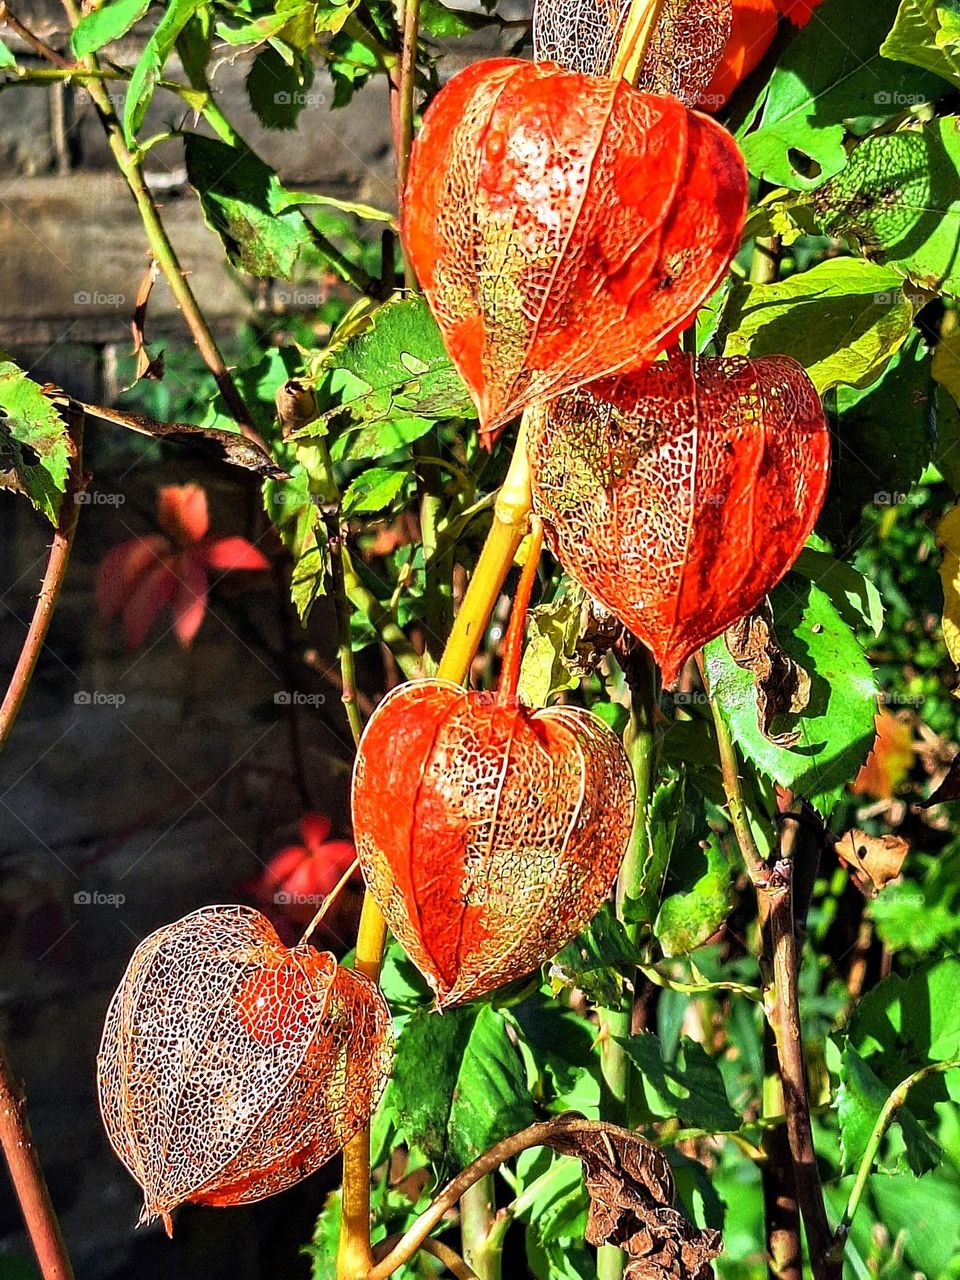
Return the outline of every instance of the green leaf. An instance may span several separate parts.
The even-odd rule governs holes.
[[[919,478],[934,453],[936,437],[931,359],[919,334],[913,333],[887,366],[881,377],[866,389],[839,387],[836,394],[837,425],[834,432],[830,487],[818,527],[830,538],[842,542],[857,529],[865,503],[882,507],[896,504]]]
[[[435,428],[435,423],[431,419],[415,417],[373,421],[341,429],[332,443],[330,452],[333,460],[354,462],[370,459],[380,459],[400,451],[407,451],[407,446],[423,437]]]
[[[418,1147],[439,1167],[465,1166],[495,1142],[533,1122],[534,1114],[520,1057],[509,1036],[504,1016],[489,1005],[458,1007],[442,1015],[422,1010],[410,1015],[398,1039],[389,1096],[401,1139]]]
[[[204,7],[206,0],[167,0],[163,16],[144,47],[129,81],[124,105],[123,126],[126,142],[133,149],[136,145],[136,137],[166,63],[181,32],[198,10]]]
[[[293,207],[310,206],[322,206],[363,219],[394,224],[396,218],[389,212],[355,201],[338,199],[321,193],[284,190],[280,192],[274,203],[276,210],[280,212]]]
[[[869,1183],[869,1193],[889,1239],[894,1240],[910,1264],[912,1280],[921,1275],[942,1280],[957,1280],[960,1245],[960,1192],[955,1173],[929,1174],[921,1180],[908,1174],[872,1177]]]
[[[867,139],[855,148],[845,168],[817,192],[816,205],[820,226],[827,235],[852,239],[871,261],[898,265],[919,287],[935,293],[956,294],[960,286],[960,266],[957,262],[956,248],[960,233],[960,118],[951,115],[916,129]]]
[[[274,46],[269,46],[259,52],[252,63],[245,82],[248,97],[252,108],[260,122],[268,129],[295,130],[300,113],[307,104],[308,92],[313,80],[313,69],[309,60],[298,53],[288,62]]]
[[[434,37],[446,39],[463,37],[488,26],[498,24],[498,19],[479,12],[473,12],[447,6],[439,0],[421,0],[420,19],[421,31]]]
[[[145,15],[150,6],[150,0],[111,0],[111,2],[83,15],[71,34],[71,46],[76,56],[81,58],[100,49],[106,44],[122,37]]]
[[[593,1003],[608,1006],[616,1004],[620,997],[623,982],[619,971],[637,964],[639,956],[610,904],[606,902],[588,927],[556,955],[550,967],[550,975],[556,987],[568,986],[582,990]]]
[[[373,467],[362,473],[352,481],[343,498],[341,510],[345,518],[356,515],[378,513],[390,507],[403,490],[412,474],[412,467],[398,468]]]
[[[828,0],[817,9],[816,18],[789,43],[772,75],[749,112],[739,139],[750,172],[775,185],[796,189],[812,189],[842,169],[848,156],[844,144],[848,125],[860,136],[884,119],[901,114],[907,105],[934,98],[943,90],[940,81],[880,57],[880,46],[894,19],[898,0],[879,0],[859,7],[852,21],[848,0]]]
[[[809,270],[770,285],[739,282],[731,290],[730,303],[725,321],[730,330],[725,354],[755,356],[785,354],[797,359],[806,369],[820,393],[842,384],[865,387],[877,380],[887,362],[910,335],[914,309],[902,290],[903,278],[891,268],[878,266],[858,258],[840,258],[824,261]]]
[[[620,1041],[639,1070],[641,1087],[646,1104],[652,1115],[659,1118],[676,1118],[683,1128],[712,1133],[736,1131],[740,1126],[741,1120],[729,1103],[722,1077],[716,1062],[707,1055],[701,1044],[682,1036],[673,1062],[664,1062],[659,1038],[646,1031]]]
[[[892,29],[879,50],[885,58],[918,66],[960,86],[960,46],[955,27],[957,17],[956,0],[902,0]]]
[[[518,692],[525,705],[542,708],[557,693],[577,687],[588,670],[589,652],[584,652],[582,635],[588,598],[584,590],[564,576],[552,600],[531,610],[529,615],[528,632],[521,665]]]
[[[831,599],[844,621],[855,631],[865,624],[874,636],[879,636],[883,625],[884,607],[880,593],[872,581],[847,562],[836,559],[828,552],[808,546],[803,549],[792,569],[822,589]]]
[[[637,896],[624,901],[624,914],[630,921],[652,926],[657,915],[684,805],[684,777],[680,774],[674,778],[667,778],[658,783],[650,799],[646,828],[649,836],[646,854],[643,858]]]
[[[24,493],[39,512],[55,526],[58,520],[61,497],[65,489],[73,449],[67,427],[52,401],[43,394],[40,387],[10,361],[0,361],[0,487]]]
[[[0,70],[7,68],[15,68],[17,65],[15,56],[7,45],[0,39]]]
[[[312,492],[309,474],[302,465],[298,464],[291,468],[290,478],[282,481],[269,480],[264,483],[264,508],[292,559],[291,582],[291,597],[301,622],[305,626],[315,601],[324,594],[328,564],[326,527]]]
[[[308,425],[301,434],[308,435],[326,431],[330,422],[346,418],[349,423],[372,423],[412,417],[434,420],[477,416],[473,404],[444,347],[439,331],[422,294],[389,301],[374,312],[370,322],[363,330],[330,349],[325,365],[332,371],[344,371],[350,375],[334,406],[323,413],[317,423]]]
[[[809,800],[826,817],[840,798],[844,785],[854,777],[874,743],[877,691],[873,673],[855,636],[826,592],[796,574],[790,574],[771,596],[778,640],[783,650],[809,673],[812,682],[810,703],[802,715],[790,718],[790,727],[800,733],[800,741],[791,749],[776,745],[761,734],[757,721],[756,688],[751,673],[735,665],[721,637],[706,646],[708,682],[737,744],[759,771]]]
[[[685,887],[664,897],[654,925],[654,932],[665,955],[671,956],[689,953],[704,943],[718,930],[733,908],[733,870],[715,833],[708,832],[704,839],[694,842],[688,839],[683,850],[670,861],[670,881],[681,880]],[[693,879],[691,866],[703,866],[702,873]]]
[[[848,1043],[842,1054],[836,1103],[840,1127],[842,1168],[848,1172],[858,1165],[865,1152],[874,1127],[893,1087],[885,1084],[862,1057]],[[903,1137],[906,1160],[913,1172],[920,1175],[936,1167],[941,1155],[939,1145],[928,1137],[909,1108],[909,1101],[897,1110],[896,1120]]]
[[[232,265],[255,276],[291,279],[300,254],[311,242],[310,228],[297,209],[278,210],[283,188],[276,173],[250,150],[188,132],[183,136],[187,177],[199,196],[205,221],[220,236]]]

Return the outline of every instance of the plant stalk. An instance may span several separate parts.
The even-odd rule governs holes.
[[[81,411],[71,411],[71,437],[74,450],[65,491],[62,496],[58,522],[32,618],[12,676],[0,707],[0,751],[4,747],[24,701],[62,589],[76,532],[80,508],[79,500],[85,487],[82,457],[83,415]]]
[[[502,1240],[494,1228],[496,1213],[493,1173],[489,1173],[478,1180],[461,1196],[460,1204],[462,1248],[464,1260],[479,1280],[501,1280]]]
[[[4,1050],[0,1044],[0,1144],[43,1280],[73,1280],[73,1271],[32,1138],[23,1091],[16,1083]]]
[[[640,924],[625,918],[627,904],[641,894],[644,867],[649,851],[648,808],[654,781],[656,749],[654,725],[656,698],[656,672],[651,656],[644,646],[638,645],[624,662],[624,671],[631,690],[630,719],[624,737],[624,744],[633,769],[636,792],[636,804],[634,826],[617,882],[616,911],[628,938],[635,947],[638,943]],[[634,972],[632,987],[623,991],[619,1007],[600,1011],[602,1088],[600,1111],[602,1119],[630,1128],[635,1121],[635,1072],[632,1060],[621,1042],[631,1035],[636,986],[641,974]],[[613,1246],[602,1246],[598,1251],[598,1280],[620,1280],[625,1264],[625,1253]]]

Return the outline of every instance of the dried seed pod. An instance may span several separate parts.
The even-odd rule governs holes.
[[[738,246],[746,205],[747,175],[735,142],[715,120],[688,111],[673,99],[638,92],[625,83],[566,72],[555,66],[499,58],[470,66],[445,85],[428,110],[412,156],[402,215],[403,240],[454,361],[474,397],[487,439],[535,398],[560,394],[598,377],[645,366],[674,339],[723,276]]]
[[[688,656],[758,604],[793,564],[814,524],[826,492],[829,465],[829,433],[818,394],[803,369],[788,357],[709,359],[678,356],[632,376],[595,384],[532,410],[529,437],[535,511],[542,517],[547,539],[565,569],[651,648],[669,685]]]
[[[731,28],[735,0],[664,0],[635,87],[650,93],[670,93],[687,106],[696,106],[721,59]],[[630,4],[629,0],[535,0],[532,35],[535,61],[556,63],[566,69],[596,76],[610,76]]]
[[[368,886],[397,938],[433,987],[440,1008],[474,998],[525,975],[556,952],[588,923],[610,891],[632,829],[634,806],[633,775],[618,737],[593,714],[564,706],[534,712],[436,679],[404,684],[387,695],[368,723],[358,753],[353,782],[353,818],[359,856]]]
[[[137,948],[107,1013],[98,1062],[100,1108],[112,1147],[144,1192],[143,1222],[159,1215],[170,1233],[172,1209],[186,1201],[216,1205],[244,1204],[275,1193],[305,1178],[340,1149],[365,1123],[381,1097],[389,1070],[391,1036],[389,1010],[375,985],[307,945],[284,948],[266,917],[245,906],[207,907],[153,933]]]

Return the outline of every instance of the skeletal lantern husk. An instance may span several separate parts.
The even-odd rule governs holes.
[[[526,975],[570,941],[593,917],[610,891],[629,840],[634,814],[634,786],[630,766],[618,737],[592,713],[564,706],[534,711],[433,679],[407,683],[392,691],[371,716],[359,748],[353,780],[353,823],[359,858],[369,888],[395,936],[434,989],[440,1009],[475,998]]]
[[[689,656],[759,604],[794,563],[814,525],[826,493],[830,455],[829,432],[818,393],[802,367],[787,357],[700,359],[677,355],[638,374],[597,383],[532,409],[528,434],[534,506],[542,520],[548,543],[567,572],[651,648],[669,685]]]
[[[381,1097],[389,1071],[391,1039],[389,1012],[375,985],[307,945],[285,948],[266,917],[246,906],[220,906],[201,909],[147,937],[136,950],[108,1009],[98,1060],[100,1109],[113,1149],[144,1192],[143,1222],[159,1216],[170,1233],[172,1209],[185,1201],[226,1206],[259,1200],[302,1180],[337,1152],[366,1122]]]
[[[534,399],[563,393],[600,376],[643,367],[670,345],[723,277],[739,246],[747,199],[747,175],[736,143],[720,125],[666,97],[639,92],[623,81],[572,73],[553,65],[494,58],[466,68],[444,87],[429,106],[412,152],[400,223],[404,245],[455,364],[473,395],[487,441]]]

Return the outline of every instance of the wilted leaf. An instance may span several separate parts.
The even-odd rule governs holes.
[[[737,667],[720,639],[706,648],[708,681],[735,738],[745,754],[762,773],[810,800],[826,816],[841,797],[845,784],[856,774],[874,741],[877,690],[874,675],[850,626],[844,622],[828,596],[813,584],[793,574],[770,597],[780,645],[811,676],[811,699],[796,726],[801,736],[793,750],[769,742],[759,731],[756,688],[749,673]]]
[[[730,135],[708,118],[688,112],[673,99],[639,93],[624,81],[586,77],[546,64],[497,59],[474,64],[450,80],[429,106],[414,147],[403,207],[402,231],[405,247],[442,330],[448,350],[471,391],[487,438],[536,398],[565,392],[597,377],[646,366],[670,344],[722,278],[738,246],[746,202],[746,174]]]
[[[854,882],[865,896],[874,897],[891,881],[896,879],[901,873],[902,865],[911,849],[909,843],[902,838],[891,834],[878,836],[853,828],[833,845],[837,856],[853,873]]]
[[[559,1153],[576,1157],[582,1162],[591,1204],[585,1238],[594,1245],[614,1244],[627,1253],[626,1280],[707,1280],[712,1273],[711,1260],[719,1255],[721,1244],[719,1231],[698,1229],[673,1208],[674,1186],[669,1164],[661,1152],[638,1135],[607,1124],[564,1124],[559,1120],[553,1133],[545,1137],[546,1143]]]
[[[564,568],[652,650],[670,687],[689,655],[758,604],[794,562],[813,526],[828,482],[829,436],[820,401],[802,369],[784,358],[751,361],[677,356],[633,375],[598,383],[530,409],[528,432],[535,509],[542,518],[547,539]]]
[[[596,670],[604,655],[623,633],[622,625],[581,587],[565,576],[551,602],[530,609],[527,636],[522,661],[518,692],[525,705],[536,707],[545,706],[554,694],[576,687],[584,677]]]
[[[780,716],[800,714],[807,707],[810,697],[810,677],[777,643],[769,601],[765,600],[755,611],[728,628],[723,637],[729,652],[737,666],[751,672],[757,692],[758,727],[765,738],[777,745],[787,747],[795,745],[799,738],[799,730],[777,733],[772,732],[773,721]]]
[[[731,289],[730,302],[724,321],[730,330],[724,354],[758,356],[782,353],[798,361],[806,370],[820,394],[843,384],[865,388],[878,379],[885,365],[912,332],[913,307],[903,293],[903,277],[890,268],[877,266],[860,258],[833,258],[775,284],[736,283]]]
[[[863,254],[874,262],[896,264],[925,290],[955,294],[960,290],[960,270],[956,250],[960,232],[960,118],[950,116],[925,124],[923,128],[868,138],[856,147],[844,169],[818,191],[815,202],[822,231],[832,236],[852,238]]]
[[[135,383],[143,379],[162,381],[164,374],[164,355],[162,351],[152,357],[146,345],[145,329],[148,303],[160,271],[156,260],[152,259],[141,281],[135,300],[135,308],[131,324],[133,339],[133,352],[136,359]]]
[[[56,525],[74,448],[65,422],[54,403],[43,390],[12,362],[0,360],[0,487],[24,493],[39,512]]]

